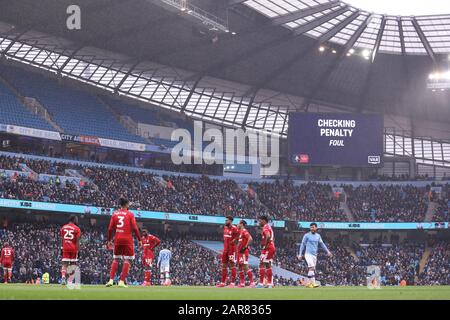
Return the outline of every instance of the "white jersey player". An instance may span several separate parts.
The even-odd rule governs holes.
[[[306,233],[303,238],[300,247],[298,254],[298,259],[302,260],[304,256],[308,266],[308,276],[309,280],[308,287],[311,288],[317,287],[315,280],[315,272],[317,261],[317,257],[319,245],[327,252],[328,256],[332,256],[331,252],[328,249],[324,243],[321,237],[317,232],[317,223],[310,223],[310,232]],[[306,252],[303,254],[304,250]]]
[[[168,249],[162,249],[159,253],[157,263],[157,267],[158,267],[160,271],[160,275],[161,285],[169,286],[171,285],[170,274],[170,262],[172,255],[171,251]]]

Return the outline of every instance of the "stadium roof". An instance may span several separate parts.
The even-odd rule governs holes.
[[[433,93],[426,86],[428,77],[436,65],[429,55],[405,53],[397,54],[381,51],[384,35],[377,34],[380,51],[367,60],[357,54],[348,55],[367,30],[361,27],[352,33],[350,27],[354,21],[369,22],[371,14],[326,0],[302,0],[305,4],[302,10],[293,11],[301,15],[336,4],[342,9],[324,16],[335,18],[350,10],[351,14],[343,20],[348,24],[335,24],[318,38],[306,33],[311,30],[319,29],[325,18],[318,18],[293,30],[247,5],[251,1],[231,0],[191,0],[212,14],[228,13],[220,19],[228,21],[230,29],[236,33],[209,34],[186,18],[186,13],[170,11],[160,6],[162,0],[77,0],[82,9],[82,30],[70,31],[66,26],[66,8],[74,2],[70,0],[23,0],[14,2],[0,0],[0,35],[0,55],[129,96],[205,120],[229,126],[256,129],[286,135],[289,111],[328,111],[373,112],[405,117],[402,127],[408,130],[427,119],[441,122],[445,128],[432,135],[415,130],[415,134],[449,140],[450,91]],[[342,44],[330,41],[349,30],[349,39]],[[436,53],[434,59],[448,64],[448,55]],[[320,46],[326,46],[326,50],[321,53]],[[287,18],[286,14],[277,18]],[[252,0],[261,2],[270,0]]]
[[[446,1],[438,0],[426,1],[420,0],[394,1],[378,0],[374,1],[360,0],[341,1],[330,0],[248,0],[241,2],[272,19],[275,24],[282,25],[296,33],[302,33],[315,38],[320,38],[331,32],[330,42],[342,45],[349,45],[357,49],[364,50],[364,55],[373,55],[378,52],[397,54],[427,54],[433,57],[437,53],[450,53],[450,4]],[[420,15],[406,16],[392,15],[397,12],[399,14],[411,13],[423,13]],[[378,11],[370,12],[363,9],[372,9]],[[423,15],[424,11],[435,15]],[[448,15],[442,15],[444,11]]]

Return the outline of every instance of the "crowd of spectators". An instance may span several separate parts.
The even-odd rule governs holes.
[[[431,247],[431,252],[426,265],[423,271],[419,277],[419,284],[424,285],[450,285],[450,243],[441,241]]]
[[[102,166],[82,166],[77,164],[17,157],[0,156],[0,197],[11,199],[67,203],[108,208],[114,208],[119,197],[127,197],[132,202],[132,209],[194,214],[245,217],[251,218],[263,214],[275,219],[282,219],[296,221],[348,221],[348,216],[341,205],[342,197],[333,188],[332,184],[312,182],[302,184],[287,180],[268,182],[252,182],[244,186],[231,179],[216,179],[205,176],[192,176],[180,175],[160,176],[148,171]],[[429,188],[410,185],[372,184],[355,187],[349,184],[336,187],[345,191],[348,206],[356,221],[361,222],[420,222],[424,220],[430,198]],[[444,186],[435,216],[438,221],[448,221],[448,187]],[[82,179],[59,179],[69,175],[69,169]],[[26,174],[7,175],[4,170],[18,171]],[[47,174],[53,177],[45,180],[39,179],[38,174]]]
[[[415,277],[418,275],[420,261],[423,255],[424,247],[423,245],[411,244],[402,244],[386,245],[374,244],[376,245],[360,246],[355,250],[356,254],[359,259],[359,265],[366,267],[373,265],[379,266],[381,269],[381,280],[383,285],[399,285],[402,280],[405,280],[407,284],[414,284],[416,281]]]
[[[333,194],[332,187],[328,184],[309,182],[305,184],[296,185],[291,181],[286,180],[282,181],[277,180],[273,183],[254,183],[250,186],[255,189],[258,199],[273,211],[289,220],[318,221],[346,221],[346,216],[340,208],[340,203],[338,198]]]
[[[394,174],[392,175],[380,174],[374,173],[376,174],[369,175],[368,180],[371,181],[429,181],[436,180],[432,177],[431,177],[427,174],[419,175],[419,174],[412,177],[408,174],[400,174],[396,175]]]
[[[6,229],[0,229],[0,242],[9,241],[15,252],[15,258],[13,272],[13,278],[15,282],[26,283],[31,283],[42,277],[42,273],[49,272],[51,283],[58,283],[60,279],[60,271],[61,267],[59,226],[51,224],[47,225],[40,223],[13,224]],[[172,251],[171,276],[172,283],[178,285],[215,285],[217,280],[219,262],[212,252],[178,235],[178,238],[168,237],[163,237],[160,245],[155,251],[156,257],[160,249],[165,248]],[[104,228],[92,227],[88,228],[83,227],[80,241],[79,264],[83,284],[104,284],[109,278],[109,270],[112,259],[112,252],[106,248],[106,234]],[[140,252],[137,253],[127,280],[131,284],[141,284],[144,276]],[[154,263],[152,274],[153,283],[159,283],[159,274]]]
[[[425,187],[418,187],[410,185],[386,185],[363,185],[356,187],[349,185],[344,186],[348,199],[347,201],[349,208],[358,222],[419,222],[424,220],[428,205],[427,191]]]
[[[333,253],[332,257],[328,257],[324,251],[320,249],[318,256],[318,262],[316,272],[316,278],[320,281],[322,285],[335,285],[344,286],[365,285],[365,272],[363,268],[359,266],[357,261],[343,245],[339,242],[327,242],[328,249]],[[299,263],[297,256],[299,247],[296,242],[282,241],[277,243],[276,264],[281,267],[301,275],[307,275],[308,271],[307,265],[305,261]]]
[[[423,273],[419,275],[419,263],[425,248],[422,244],[354,245],[353,249],[342,244],[339,240],[329,241],[325,240],[333,255],[329,258],[323,251],[319,251],[316,277],[322,285],[359,286],[366,285],[367,267],[373,265],[381,267],[381,285],[399,285],[403,279],[409,285],[427,285],[450,284],[450,247],[448,243],[441,242],[434,245],[426,267]],[[13,278],[15,282],[32,282],[39,278],[47,271],[50,275],[50,283],[60,282],[60,247],[59,226],[42,222],[13,224],[0,230],[0,246],[5,240],[9,241],[15,251]],[[162,234],[156,234],[162,241],[155,251],[156,257],[161,249],[166,248],[172,250],[171,275],[172,283],[178,285],[199,285],[212,286],[218,283],[221,265],[218,254],[195,243],[191,239],[212,240],[219,240],[217,237],[173,232]],[[106,227],[82,226],[82,237],[80,241],[79,264],[83,284],[104,284],[109,278],[109,269],[113,253],[106,248]],[[296,257],[298,252],[298,242],[280,237],[277,242],[277,248],[274,265],[281,267],[301,275],[307,275],[307,267],[304,261],[299,263]],[[138,249],[127,282],[136,285],[140,284],[144,277],[140,253]],[[280,285],[300,285],[291,279],[275,277],[275,284]],[[155,263],[152,269],[152,283],[158,284],[158,271]],[[259,249],[255,244],[250,252],[258,257]],[[258,274],[256,266],[253,270],[256,278]]]
[[[440,222],[446,222],[450,221],[450,185],[448,184],[447,184],[442,187],[441,196],[437,199],[436,210],[434,214],[433,221]]]

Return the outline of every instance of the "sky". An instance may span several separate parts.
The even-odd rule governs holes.
[[[357,8],[370,12],[381,14],[395,15],[408,16],[413,15],[417,16],[421,15],[450,14],[450,0],[343,0],[344,3],[350,4]]]

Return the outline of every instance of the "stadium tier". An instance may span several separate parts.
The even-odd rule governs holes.
[[[409,186],[393,186],[385,185],[371,186],[361,186],[354,188],[350,186],[345,189],[348,196],[348,204],[350,209],[354,214],[357,221],[394,221],[398,222],[413,221],[424,221],[425,216],[428,206],[428,200],[426,196],[427,191],[425,187],[421,188]]]
[[[144,139],[130,133],[122,126],[105,105],[100,102],[97,97],[85,91],[81,91],[58,83],[57,81],[33,72],[29,72],[18,68],[0,65],[0,74],[25,97],[35,98],[51,115],[54,121],[63,129],[65,133],[79,135],[85,135],[118,140],[142,143],[147,143]],[[12,111],[16,114],[16,109]]]
[[[18,98],[10,88],[5,84],[0,81],[0,123],[4,124],[8,124],[27,127],[40,129],[45,130],[54,130],[45,120],[34,114],[23,105]]]
[[[434,201],[425,187],[409,185],[393,185],[389,183],[355,187],[350,184],[340,186],[345,189],[349,211],[345,211],[341,199],[334,194],[332,184],[324,182],[318,183],[311,182],[299,184],[291,182],[275,180],[271,182],[249,182],[246,189],[240,183],[230,179],[211,178],[206,176],[168,175],[135,168],[99,166],[87,163],[74,164],[60,160],[40,160],[27,157],[13,157],[2,155],[0,159],[0,198],[90,205],[113,208],[118,197],[125,196],[131,200],[132,208],[151,211],[224,216],[231,214],[238,217],[255,217],[261,214],[266,214],[275,219],[294,221],[405,222],[423,222],[430,205],[438,207],[427,221],[433,221],[434,217],[444,221],[448,216],[448,185],[443,186],[441,199]],[[41,179],[45,174],[54,175],[51,179]],[[14,170],[8,175],[5,170]],[[80,179],[72,179],[74,175]],[[72,170],[69,176],[68,169]]]
[[[161,126],[175,127],[180,128],[192,129],[192,126],[188,122],[178,118],[170,116],[160,112],[134,104],[123,101],[122,100],[114,99],[108,96],[104,96],[100,98],[114,109],[117,113],[121,115],[125,115],[131,117],[134,121],[152,125]]]

